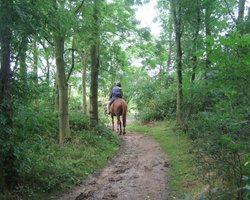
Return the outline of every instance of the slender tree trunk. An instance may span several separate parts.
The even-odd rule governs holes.
[[[212,10],[210,4],[205,8],[205,27],[206,41],[207,39],[206,44],[206,59],[205,63],[206,67],[205,74],[205,78],[207,78],[207,72],[206,72],[210,67],[211,63],[210,59],[211,51],[211,46],[209,42],[208,41],[211,36],[211,28],[210,21]]]
[[[22,82],[24,84],[24,88],[26,92],[27,82],[27,68],[26,61],[27,55],[28,43],[28,39],[26,35],[24,36],[23,36],[21,44],[20,53],[19,52],[20,58],[20,74]]]
[[[205,60],[205,64],[204,77],[205,85],[207,85],[208,84],[207,79],[208,78],[207,75],[209,68],[210,70],[211,62],[211,58],[210,60],[211,52],[211,46],[210,42],[209,42],[212,35],[211,34],[211,23],[210,21],[212,12],[212,8],[213,0],[212,2],[206,5],[205,10],[205,36],[206,34],[205,41],[206,46],[205,51],[206,51]],[[204,95],[202,102],[203,100],[202,106],[204,111],[205,110],[207,105],[207,102],[209,102],[209,97],[208,95]]]
[[[193,63],[192,72],[192,79],[191,77],[192,82],[194,82],[196,73],[196,70],[198,65],[197,60],[198,62],[197,55],[195,55],[197,51],[197,45],[198,39],[200,28],[201,19],[200,16],[200,0],[196,0],[196,29],[194,34],[193,47],[193,51],[194,55],[192,57],[192,65]]]
[[[246,33],[247,31],[247,24],[248,23],[244,22],[244,16],[245,4],[246,0],[239,0],[238,5],[238,16],[236,21],[237,23],[237,28],[240,34],[242,35]],[[249,52],[249,46],[247,47],[239,46],[238,49],[238,53],[239,59],[242,59],[239,57],[241,57],[245,55]]]
[[[33,70],[32,74],[33,72],[33,79],[35,84],[38,84],[38,54],[37,41],[35,36],[33,39],[33,64],[32,66]]]
[[[58,78],[57,71],[55,75],[54,90],[54,106],[55,110],[59,112],[59,95],[58,82]]]
[[[99,65],[99,45],[92,45],[91,50],[91,76],[90,95],[90,111],[91,125],[94,125],[98,123],[98,83]]]
[[[169,49],[168,54],[167,66],[169,70],[171,68],[172,60],[172,55],[173,47],[172,36],[173,32],[172,23],[172,18],[170,18],[169,21],[169,37],[168,44],[169,48],[167,49]]]
[[[243,24],[244,20],[244,16],[245,4],[246,0],[239,0],[238,5],[238,12],[237,23],[237,27],[240,33],[243,34],[245,32],[244,27],[244,22]]]
[[[88,48],[87,48],[82,52],[81,56],[82,64],[82,109],[85,114],[87,114],[87,101],[86,84],[86,70],[87,66],[88,52]]]
[[[48,84],[50,81],[50,69],[49,56],[47,55],[45,56],[46,62],[46,78]]]
[[[49,60],[50,56],[50,53],[48,49],[50,48],[46,47],[46,43],[44,42],[41,43],[41,44],[43,47],[45,54],[44,56],[46,61],[46,80],[48,84],[50,81],[50,64]],[[37,71],[38,66],[37,65],[36,63],[35,65],[35,59],[36,61],[35,57],[36,53],[34,51],[33,55],[34,53],[34,69],[37,69],[33,71]],[[38,51],[37,49],[36,51]],[[37,54],[38,56],[38,53]]]
[[[247,31],[244,33],[249,34],[250,32],[250,6],[248,9],[248,12],[245,23],[246,27],[245,31]]]
[[[75,54],[74,53],[75,51],[72,46],[71,56],[71,60],[72,58],[71,63],[71,67],[66,80],[68,81],[66,82],[68,82],[73,71],[75,66]]]
[[[98,123],[98,79],[100,63],[99,62],[99,41],[100,43],[99,34],[99,21],[98,17],[99,11],[98,7],[100,3],[100,0],[95,0],[94,3],[94,7],[93,20],[94,18],[93,24],[94,28],[93,35],[93,39],[94,43],[91,47],[91,75],[90,94],[90,109],[89,114],[90,112],[91,125],[93,126]]]
[[[14,152],[13,129],[13,107],[12,103],[11,82],[11,68],[10,64],[11,48],[11,41],[12,33],[9,27],[9,23],[12,21],[6,16],[4,23],[1,24],[0,31],[0,39],[1,49],[0,53],[1,59],[0,64],[1,62],[0,77],[0,119],[1,117],[0,124],[0,152],[1,150],[0,158],[0,192],[4,192],[6,190],[10,190],[15,183],[15,179],[17,175],[17,172],[15,166],[16,158]],[[0,8],[0,17],[3,18],[2,13],[3,13],[2,9],[8,10],[12,10],[13,1],[9,0],[5,0],[4,6]]]
[[[183,97],[182,84],[182,52],[181,39],[182,35],[181,30],[181,7],[179,4],[175,4],[174,0],[170,0],[174,23],[175,32],[176,52],[176,61],[177,81],[177,101],[176,106],[176,120],[177,124],[181,124],[182,120],[182,101]]]
[[[245,4],[246,0],[239,0],[238,7],[238,14],[237,23],[237,27],[241,35],[243,35],[246,30],[245,31],[244,16]],[[244,189],[243,191],[242,189],[237,191],[237,200],[242,200],[244,199],[243,192],[244,194]],[[250,51],[248,48],[240,47],[239,47],[239,55],[247,54],[245,53]],[[243,188],[245,183],[244,184],[241,177],[241,180],[238,186],[238,188]]]
[[[59,143],[62,145],[65,139],[70,137],[69,115],[68,110],[68,86],[66,80],[65,70],[64,63],[64,56],[63,58],[64,50],[64,36],[62,36],[56,35],[54,39],[55,43],[55,53],[56,61],[57,77],[58,81],[59,101]]]
[[[193,88],[196,74],[196,70],[198,65],[198,59],[196,54],[198,47],[198,40],[200,28],[201,19],[200,16],[200,0],[196,0],[195,2],[196,10],[196,25],[195,23],[196,29],[194,35],[193,46],[193,50],[192,50],[194,54],[193,53],[192,60],[192,74],[191,79],[192,83],[191,100],[189,103],[189,107],[188,118],[190,118],[193,111],[193,93],[194,95]]]
[[[116,83],[116,70],[117,72],[115,65],[114,59],[112,55],[110,68],[111,70],[110,69],[111,73],[111,77],[112,75],[111,80],[111,85],[109,89],[109,92]]]

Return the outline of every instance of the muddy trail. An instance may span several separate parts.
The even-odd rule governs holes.
[[[103,199],[132,200],[165,200],[167,193],[167,173],[169,165],[166,157],[160,148],[159,144],[157,143],[151,138],[142,134],[128,132],[125,136],[121,136],[122,140],[122,145],[118,154],[101,170],[88,179],[81,185],[60,196],[57,200],[99,200]]]

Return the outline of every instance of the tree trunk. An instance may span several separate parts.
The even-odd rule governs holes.
[[[197,45],[198,39],[200,28],[201,19],[200,16],[200,0],[196,0],[196,29],[194,34],[193,47],[193,52],[194,54],[192,58],[193,65],[192,70],[192,77],[191,79],[193,83],[195,79],[196,72],[195,72],[198,65],[197,60],[198,60],[196,55],[195,55],[197,51]]]
[[[33,79],[35,84],[38,84],[38,54],[37,41],[35,36],[33,39],[33,64],[32,69],[33,67],[33,73],[32,71],[33,75]]]
[[[20,54],[20,74],[23,86],[24,86],[24,91],[28,91],[26,90],[27,84],[27,67],[26,62],[28,45],[28,40],[27,36],[23,36],[21,44],[20,52],[19,56]]]
[[[86,72],[87,64],[88,52],[88,48],[87,48],[82,52],[81,56],[82,66],[82,109],[85,114],[87,114],[87,103],[86,98],[87,100],[86,85]]]
[[[99,45],[92,45],[91,50],[91,76],[90,95],[90,113],[91,125],[93,125],[93,126],[98,123],[98,83],[99,65]]]
[[[176,113],[176,120],[177,124],[181,124],[182,120],[182,101],[183,97],[182,84],[182,55],[181,36],[182,36],[181,29],[181,7],[179,4],[175,4],[174,1],[175,0],[170,0],[174,23],[175,34],[176,50],[176,62],[177,82],[177,94]]]
[[[205,74],[205,78],[207,78],[207,71],[210,67],[211,63],[210,59],[211,51],[211,46],[209,42],[208,41],[208,40],[211,36],[210,20],[212,11],[211,5],[210,4],[206,6],[205,11],[205,27],[206,41],[207,39],[206,44],[206,59],[205,63],[206,67]]]
[[[59,143],[62,145],[65,139],[70,137],[69,115],[68,110],[68,85],[67,85],[65,72],[64,61],[63,52],[64,54],[64,36],[62,36],[56,35],[54,39],[55,43],[55,49],[56,65],[57,73],[56,71],[58,83],[59,99]]]
[[[58,78],[57,71],[55,75],[54,90],[54,107],[57,112],[59,112],[59,97],[58,82]]]
[[[0,30],[1,56],[0,83],[0,118],[5,120],[0,120],[0,152],[1,150],[0,159],[0,192],[11,189],[13,185],[17,181],[13,180],[17,177],[17,172],[15,167],[16,159],[14,152],[13,131],[13,110],[11,88],[11,68],[10,64],[11,48],[11,41],[12,33],[9,27],[8,17],[1,25]],[[0,17],[2,17],[2,9],[11,10],[13,5],[13,2],[9,0],[6,0],[4,6],[0,10]]]
[[[172,64],[172,55],[173,47],[172,36],[173,32],[172,23],[172,18],[170,18],[169,21],[169,32],[168,30],[169,34],[168,43],[169,49],[167,63],[167,68],[170,69]]]
[[[42,42],[41,44],[43,47],[44,51],[44,55],[46,62],[46,80],[49,85],[50,80],[51,76],[50,78],[50,64],[49,60],[50,56],[49,48],[47,47],[46,46],[46,42]],[[34,64],[34,70],[36,66],[36,70],[38,66]],[[35,59],[35,51],[34,53],[34,61]]]
[[[46,62],[46,80],[48,84],[50,81],[50,69],[49,56],[47,55],[45,56]]]
[[[99,25],[98,12],[99,14],[98,5],[100,4],[100,0],[95,0],[94,3],[93,23],[93,40],[94,44],[92,44],[91,49],[91,75],[90,94],[90,112],[89,110],[90,116],[91,121],[90,123],[92,127],[98,123],[98,79],[100,63],[99,62]]]
[[[245,32],[244,27],[244,22],[243,24],[244,20],[244,16],[245,4],[246,0],[239,0],[238,7],[238,12],[237,23],[237,27],[240,33],[243,34]]]
[[[193,88],[196,74],[196,70],[198,65],[198,59],[196,54],[198,47],[198,40],[200,28],[201,19],[200,16],[200,0],[196,0],[196,22],[195,26],[196,28],[194,34],[193,46],[192,67],[192,74],[191,79],[192,83],[191,98],[190,97],[191,101],[190,100],[189,105],[188,118],[190,118],[192,114],[193,110],[193,101],[194,103],[193,96],[194,92]]]

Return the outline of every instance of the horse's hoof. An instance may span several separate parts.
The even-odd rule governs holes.
[[[125,133],[127,132],[123,132],[123,135],[127,134]]]

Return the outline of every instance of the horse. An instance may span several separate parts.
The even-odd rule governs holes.
[[[126,134],[125,130],[126,124],[127,104],[125,100],[121,98],[118,98],[111,104],[110,109],[110,113],[112,120],[112,127],[114,131],[114,116],[118,117],[117,118],[117,131],[121,136],[121,134],[125,135]],[[122,117],[122,123],[120,118],[120,117]],[[123,131],[122,129],[123,126]]]

